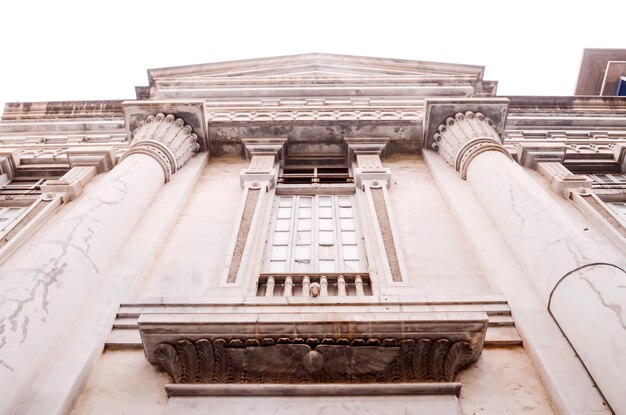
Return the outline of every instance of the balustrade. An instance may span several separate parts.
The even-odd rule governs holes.
[[[261,274],[258,284],[257,292],[257,296],[274,297],[342,297],[351,296],[349,297],[371,295],[371,288],[369,275],[365,273],[336,273],[332,274],[315,274],[311,275],[303,274]]]

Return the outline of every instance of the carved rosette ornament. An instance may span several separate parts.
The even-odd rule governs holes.
[[[462,178],[465,179],[469,163],[478,155],[487,151],[495,151],[500,152],[511,158],[510,154],[504,149],[500,136],[495,130],[493,121],[481,113],[476,113],[470,111],[463,113],[457,113],[454,117],[450,117],[438,127],[438,131],[433,137],[432,148],[438,152],[446,162],[460,172]]]
[[[460,340],[454,341],[444,338],[433,339],[359,338],[350,340],[346,338],[286,338],[208,339],[204,338],[195,341],[186,339],[171,343],[158,343],[154,350],[154,361],[169,373],[175,383],[379,383],[399,383],[433,381],[441,382],[452,381],[460,370],[479,358],[469,341]]]
[[[197,153],[200,147],[197,141],[197,137],[190,126],[181,119],[169,114],[167,115],[160,113],[154,116],[150,115],[143,120],[134,131],[131,147],[124,155],[122,159],[132,154],[146,154],[154,158],[163,168],[165,175],[165,182],[169,181],[172,175]]]

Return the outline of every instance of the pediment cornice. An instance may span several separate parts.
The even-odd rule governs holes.
[[[417,75],[426,74],[447,74],[471,76],[481,80],[484,70],[484,66],[464,65],[424,61],[397,59],[316,53],[240,60],[174,67],[151,69],[148,72],[151,83],[156,80],[175,77],[211,76],[215,77],[228,76],[243,76],[268,75],[288,69],[295,68],[313,70],[323,70],[327,68],[346,71],[350,73],[372,73]]]

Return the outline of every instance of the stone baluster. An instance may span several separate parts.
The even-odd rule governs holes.
[[[356,295],[359,296],[363,296],[365,295],[363,281],[361,276],[356,276],[354,282],[355,280],[355,285]]]
[[[284,296],[287,297],[291,297],[293,294],[293,279],[290,275],[285,278],[284,287]]]
[[[346,288],[346,283],[344,275],[340,275],[337,279],[337,295],[340,296],[345,296],[347,295]]]
[[[267,279],[266,285],[265,296],[268,297],[272,297],[274,294],[275,283],[275,279],[273,276],[269,276]]]
[[[302,282],[302,296],[305,297],[309,297],[310,295],[310,279],[308,276],[304,276]]]
[[[320,296],[328,296],[328,280],[326,276],[321,276],[320,279]]]

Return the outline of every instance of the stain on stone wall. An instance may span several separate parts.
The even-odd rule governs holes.
[[[242,257],[247,240],[249,231],[254,214],[256,205],[259,197],[260,191],[259,189],[250,189],[247,196],[238,232],[229,272],[227,279],[227,283],[234,283],[238,274]]]

